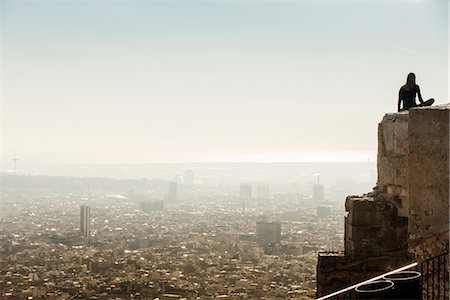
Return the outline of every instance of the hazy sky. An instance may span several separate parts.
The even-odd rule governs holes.
[[[449,8],[446,0],[426,1],[130,1],[4,1],[0,3],[2,22],[2,162],[10,162],[15,150],[21,162],[48,163],[123,163],[231,161],[349,161],[375,159],[377,143],[377,124],[385,113],[396,111],[398,91],[409,72],[415,72],[424,98],[434,97],[439,104],[448,102],[448,33]]]

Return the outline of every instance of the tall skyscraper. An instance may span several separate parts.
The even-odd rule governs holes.
[[[90,233],[90,207],[88,206],[82,205],[84,206],[80,206],[80,231],[85,237],[89,237]]]
[[[168,201],[177,201],[177,182],[169,182],[167,198]]]
[[[252,186],[250,184],[246,184],[244,183],[240,185],[240,197],[244,199],[250,199],[252,196]]]

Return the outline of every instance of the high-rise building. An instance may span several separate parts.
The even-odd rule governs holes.
[[[240,185],[240,197],[244,199],[250,199],[252,196],[252,186],[250,184],[246,184],[244,183]]]
[[[313,199],[314,203],[319,203],[324,201],[324,188],[323,184],[317,183],[318,184],[314,184],[313,189]]]
[[[88,206],[82,205],[84,206],[80,206],[80,231],[84,237],[89,237],[90,233],[90,207]]]
[[[193,171],[191,170],[186,170],[183,175],[183,184],[186,185],[190,185],[188,186],[194,185],[195,180],[195,176]]]
[[[177,201],[178,196],[177,189],[177,182],[169,182],[167,198],[168,201]]]
[[[279,222],[275,222],[259,221],[256,225],[256,240],[257,244],[263,247],[264,247],[270,244],[280,244],[281,242],[281,223]]]
[[[261,183],[257,185],[257,198],[260,199],[270,199],[270,188],[268,184],[264,183]]]

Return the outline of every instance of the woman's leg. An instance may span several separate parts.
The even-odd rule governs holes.
[[[428,100],[423,102],[424,103],[419,104],[418,107],[421,107],[430,106],[434,103],[434,99],[432,98]]]

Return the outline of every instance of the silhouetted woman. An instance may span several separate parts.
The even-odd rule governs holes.
[[[421,106],[428,106],[433,105],[434,99],[430,99],[424,102],[421,95],[420,89],[415,80],[416,78],[414,73],[408,73],[406,84],[401,87],[399,92],[398,107],[398,111],[407,110],[414,107]],[[418,96],[420,103],[418,106],[416,103],[416,95]],[[401,110],[401,103],[403,103],[403,107]]]

